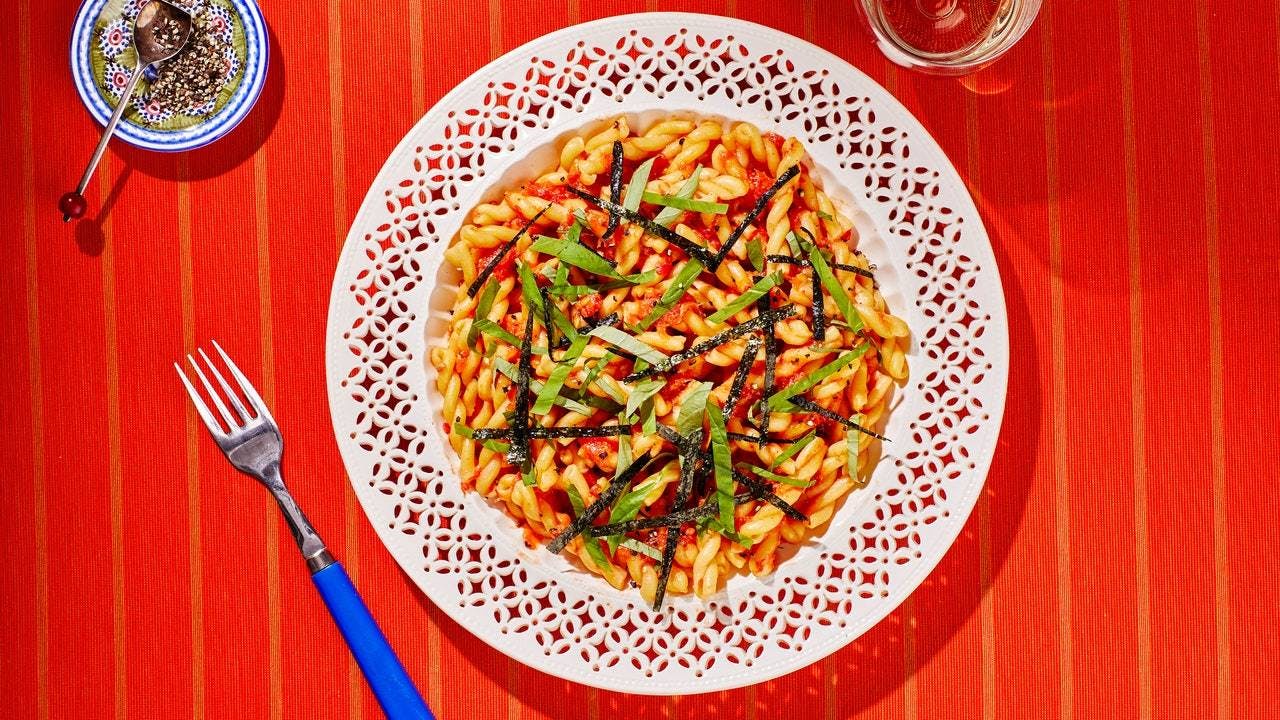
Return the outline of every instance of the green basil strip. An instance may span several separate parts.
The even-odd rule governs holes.
[[[623,331],[609,325],[602,325],[592,330],[589,334],[600,339],[652,364],[658,364],[666,361],[669,357]]]
[[[862,432],[855,428],[851,427],[846,429],[847,461],[847,470],[851,481],[857,484],[858,480],[857,466],[858,460],[860,436]],[[851,421],[856,425],[861,426],[863,421],[863,416],[860,414],[852,416]]]
[[[466,340],[467,346],[474,349],[479,334],[479,330],[476,325],[476,321],[483,319],[487,320],[500,283],[495,280],[491,280],[485,285],[477,304],[473,322],[467,333]]]
[[[521,469],[521,476],[524,485],[531,487],[536,485],[536,477],[532,460],[529,460],[524,463]]]
[[[536,236],[534,243],[529,247],[531,251],[552,255],[562,261],[593,274],[611,277],[617,275],[615,268],[604,258],[577,241],[567,237],[559,238],[544,236]]]
[[[537,391],[535,403],[530,413],[542,415],[549,412],[555,400],[559,396],[564,384],[590,340],[586,335],[579,335],[571,341],[570,346],[561,360],[551,372],[545,384]],[[587,411],[586,415],[592,414]]]
[[[811,482],[785,476],[773,472],[752,464],[746,463],[740,463],[736,466],[740,469],[744,468],[748,471],[768,480],[796,487],[804,488],[809,486]]]
[[[583,535],[583,542],[589,556],[599,569],[603,572],[609,564],[608,560],[597,538]],[[570,484],[567,491],[576,518],[582,514],[584,507],[584,503],[576,487]]]
[[[505,454],[509,448],[509,444],[495,440],[485,440],[481,442],[482,446],[496,453]],[[453,423],[452,428],[454,433],[462,437],[470,439],[474,439],[474,429],[459,423]]]
[[[809,247],[809,259],[815,273],[817,273],[823,286],[832,297],[853,332],[861,330],[864,326],[863,320],[854,307],[852,301],[833,273],[825,258],[817,247]]]
[[[620,204],[632,212],[637,212],[642,199],[645,194],[644,189],[648,182],[654,160],[651,158],[640,165],[634,172],[626,188],[624,198]]]
[[[632,388],[627,400],[624,412],[625,417],[630,418],[646,402],[661,391],[665,385],[664,381],[657,379],[650,379],[636,383]]]
[[[739,312],[755,304],[757,300],[779,284],[782,279],[780,274],[775,273],[766,276],[757,282],[741,295],[707,318],[707,322],[711,324],[721,324]]]
[[[644,202],[691,212],[704,213],[725,214],[728,210],[727,204],[710,201],[698,200],[676,196],[666,196],[656,193],[646,192],[642,195]]]
[[[595,412],[589,403],[582,402],[557,394],[553,399],[553,403],[569,410],[589,417]],[[503,374],[514,382],[518,373],[516,366],[509,362],[500,358],[495,358],[495,367]],[[537,379],[530,379],[530,392],[537,396],[541,395],[545,385]]]
[[[619,543],[621,547],[624,547],[634,552],[647,556],[656,560],[661,561],[662,557],[662,553],[655,548],[647,544],[633,538],[625,538]]]
[[[839,356],[832,362],[819,368],[775,393],[768,398],[767,402],[771,410],[788,411],[783,408],[789,399],[814,387],[833,374],[856,360],[865,354],[869,346],[865,341],[857,347]]]
[[[543,304],[538,289],[538,284],[531,269],[525,263],[516,263],[516,271],[521,287],[521,293],[527,308],[532,308],[535,313],[535,318],[541,322],[543,315]]]
[[[703,423],[703,418],[707,411],[709,394],[713,386],[712,382],[702,382],[697,385],[685,397],[681,404],[677,419],[677,432],[683,436],[687,436],[691,433],[702,429]]]
[[[521,345],[521,339],[503,328],[496,323],[487,319],[480,319],[473,322],[473,326],[477,328],[480,333],[492,336],[509,344],[518,347]],[[547,348],[544,346],[537,346],[530,348],[533,355],[547,355]]]
[[[762,245],[758,237],[754,236],[746,242],[746,248],[749,260],[754,268],[758,271],[763,271],[765,268],[765,259]]]
[[[673,197],[685,199],[691,198],[698,187],[702,166],[698,166],[692,174],[678,190]],[[654,219],[654,223],[668,228],[680,215],[682,211],[673,207],[665,207]]]
[[[786,236],[789,248],[793,257],[798,258],[802,257],[805,253],[802,245],[805,244],[794,231],[790,231]]]
[[[819,210],[816,213],[818,217],[824,220],[831,221],[835,220],[834,216],[824,211]]]
[[[716,487],[716,494],[719,507],[719,524],[731,532],[735,531],[734,514],[734,496],[735,482],[733,477],[731,457],[723,413],[720,408],[713,403],[709,403],[706,408],[710,424],[710,444],[712,452]]]
[[[590,295],[599,294],[602,290],[602,286],[572,285],[560,285],[548,288],[549,294],[559,297],[564,297],[570,299],[576,299]]]
[[[657,430],[656,421],[656,411],[654,399],[650,398],[642,407],[642,432],[648,435],[656,434]]]
[[[670,284],[652,310],[639,324],[635,329],[642,331],[648,328],[674,306],[685,294],[704,269],[703,263],[694,258],[690,258]]]
[[[794,457],[816,438],[816,430],[810,430],[810,431],[790,445],[770,464],[770,469],[778,467],[784,462]]]

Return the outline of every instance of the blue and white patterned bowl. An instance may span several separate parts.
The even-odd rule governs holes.
[[[255,0],[221,0],[218,4],[230,10],[243,32],[243,49],[239,56],[227,58],[233,67],[232,91],[211,114],[183,127],[158,128],[141,120],[141,112],[126,112],[115,132],[115,136],[133,145],[152,150],[171,152],[189,150],[204,146],[228,133],[249,113],[264,88],[268,64],[269,40],[261,12]],[[129,23],[145,0],[86,0],[81,6],[74,23],[70,49],[71,68],[78,94],[98,124],[105,125],[113,112],[116,100],[106,88],[108,75],[116,64],[99,60],[98,78],[95,74],[94,54],[130,52],[129,25],[123,25],[123,41],[119,36],[123,19]],[[198,7],[208,4],[208,0],[178,0],[175,4]],[[103,23],[115,31],[111,38],[99,37]]]

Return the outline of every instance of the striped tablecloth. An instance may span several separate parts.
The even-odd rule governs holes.
[[[65,61],[74,1],[14,0],[0,26],[9,69],[0,96],[0,157],[7,176],[0,203],[0,689],[5,718],[377,718],[378,710],[317,598],[266,493],[228,468],[183,399],[169,363],[215,336],[257,377],[284,428],[295,492],[347,564],[373,610],[441,718],[1267,718],[1280,714],[1280,566],[1280,290],[1280,143],[1280,7],[1273,0],[1049,2],[1029,37],[994,69],[963,81],[927,78],[887,65],[864,33],[852,0],[671,2],[277,0],[264,9],[272,34],[272,68],[264,97],[244,125],[211,148],[179,156],[149,154],[115,144],[89,190],[91,207],[107,206],[101,220],[63,225],[55,199],[75,181],[98,133],[76,97]],[[347,485],[330,431],[323,376],[323,337],[332,268],[349,222],[387,152],[430,104],[485,61],[531,38],[580,20],[649,8],[732,14],[790,31],[848,59],[898,95],[935,135],[971,187],[991,234],[1006,289],[1014,351],[1004,429],[986,492],[955,547],[915,595],[880,625],[835,656],[784,678],[738,691],[687,698],[633,698],[572,685],[515,664],[447,620],[401,574],[366,522]]]

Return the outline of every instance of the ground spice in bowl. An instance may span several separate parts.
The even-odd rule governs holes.
[[[150,85],[148,100],[180,112],[209,107],[230,78],[232,68],[227,60],[230,34],[225,27],[226,14],[216,15],[207,6],[193,15],[191,37],[186,47],[174,57],[159,66],[156,79]]]

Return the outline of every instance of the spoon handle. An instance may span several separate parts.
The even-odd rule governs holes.
[[[82,195],[102,157],[110,139],[113,134],[144,71],[145,65],[138,63],[124,90],[118,103],[109,121],[76,189],[76,193]]]

